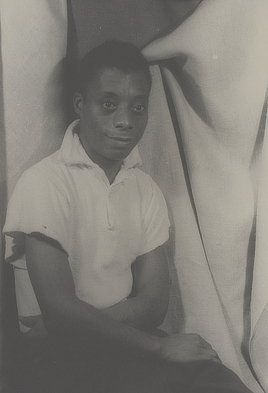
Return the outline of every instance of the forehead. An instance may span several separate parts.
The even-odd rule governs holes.
[[[150,88],[148,80],[144,72],[140,71],[135,71],[126,73],[118,69],[114,68],[110,69],[103,69],[98,72],[94,81],[89,84],[87,91],[90,95],[104,95],[108,93],[113,94],[118,96],[133,97],[145,97],[145,98],[149,96]]]

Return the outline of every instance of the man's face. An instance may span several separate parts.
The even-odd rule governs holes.
[[[99,72],[98,77],[88,86],[86,98],[77,93],[74,98],[74,107],[76,112],[80,118],[80,129],[79,136],[84,148],[91,159],[103,168],[115,162],[122,161],[127,156],[140,140],[144,132],[148,119],[148,102],[150,87],[147,79],[143,72],[135,72],[126,74],[117,69],[105,69]]]

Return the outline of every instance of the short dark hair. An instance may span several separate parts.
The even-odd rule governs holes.
[[[115,68],[125,73],[138,72],[143,72],[147,79],[150,87],[151,87],[151,75],[149,69],[149,65],[139,49],[132,43],[115,40],[110,40],[94,48],[83,57],[78,68],[77,91],[79,92],[85,97],[88,86],[96,77],[101,70]]]

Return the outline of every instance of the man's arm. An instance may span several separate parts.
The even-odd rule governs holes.
[[[134,295],[126,300],[101,311],[120,322],[144,331],[151,331],[158,327],[163,321],[167,310],[169,298],[169,277],[168,268],[164,251],[163,245],[150,252],[138,257],[133,266],[134,286]]]
[[[188,335],[180,334],[163,338],[154,336],[117,321],[102,311],[81,300],[76,296],[73,278],[66,253],[48,241],[40,240],[33,236],[26,236],[26,257],[29,274],[43,315],[45,326],[49,332],[61,335],[66,334],[75,338],[82,338],[90,344],[102,343],[103,340],[150,353],[166,360],[175,362],[208,359],[218,361],[217,355],[208,343],[196,334]]]

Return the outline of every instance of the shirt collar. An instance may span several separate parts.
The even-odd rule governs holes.
[[[82,145],[78,136],[77,132],[79,128],[79,124],[80,120],[78,119],[71,123],[68,127],[61,146],[59,150],[59,154],[58,159],[66,165],[83,166],[94,168],[97,164],[93,162],[87,154]],[[127,157],[123,160],[122,169],[130,169],[139,166],[142,162],[140,156],[137,145]]]

